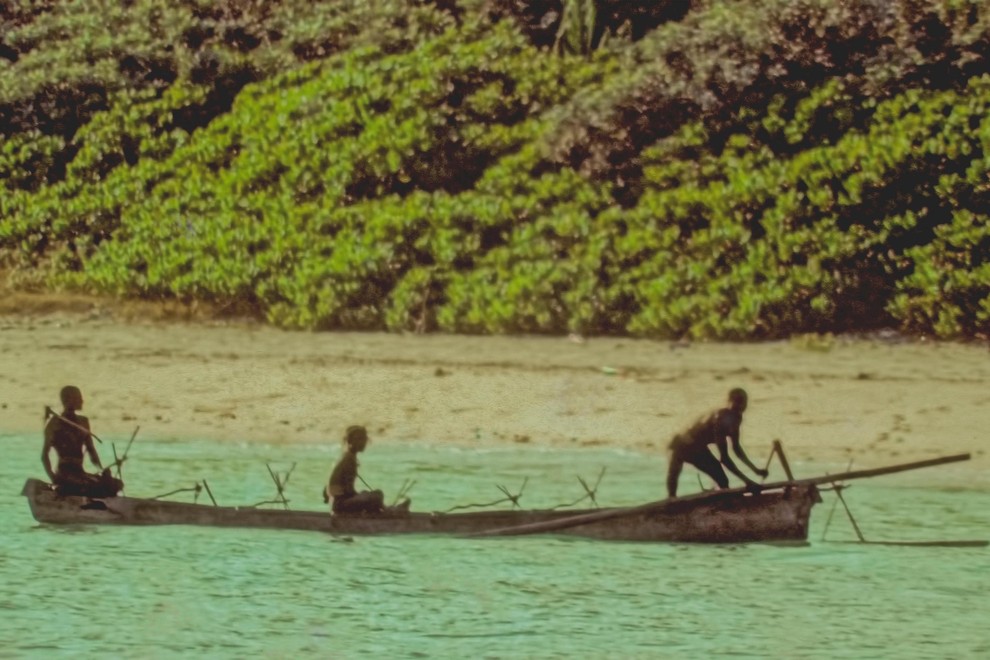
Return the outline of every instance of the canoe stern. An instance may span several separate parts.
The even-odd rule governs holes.
[[[619,519],[590,524],[561,531],[565,533],[603,539],[637,541],[700,543],[791,542],[807,540],[811,509],[821,498],[817,488],[810,485],[754,495],[733,494],[722,497],[716,495],[705,500],[680,503],[675,501],[665,507]]]

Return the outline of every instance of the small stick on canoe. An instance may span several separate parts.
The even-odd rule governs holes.
[[[834,500],[824,527],[821,539],[823,542],[825,539],[838,503],[838,497]],[[833,489],[838,491],[845,487],[843,484],[833,484]],[[851,470],[853,464],[853,460],[851,458],[847,467],[847,472]]]
[[[122,479],[121,470],[123,463],[127,460],[130,449],[140,428],[139,424],[133,432],[126,447],[122,457],[117,460],[115,448],[114,446],[115,464],[118,479]]]
[[[288,510],[288,501],[285,496],[284,491],[292,472],[297,464],[293,463],[292,467],[285,476],[283,481],[279,474],[272,470],[269,464],[265,463],[271,478],[275,484],[277,490],[276,499],[262,502],[256,505],[274,503],[281,503],[286,510]]]
[[[528,481],[528,477],[525,477],[518,493],[514,495],[504,486],[500,484],[496,484],[497,488],[506,496],[506,501],[511,501],[514,509],[519,507],[519,500],[521,497]]]
[[[843,505],[852,526],[860,542],[866,542],[865,536],[863,534],[842,494],[842,487],[835,487],[835,493],[839,502]]]
[[[211,490],[208,485],[207,481],[204,478],[202,481],[203,487],[204,487],[214,506],[218,506],[217,502],[214,497]]]
[[[472,537],[513,536],[551,532],[610,519],[659,511],[669,506],[685,502],[693,502],[728,497],[749,492],[748,486],[694,494],[679,498],[670,498],[631,507],[611,509],[572,516],[555,520],[494,529],[468,535]],[[794,480],[774,482],[761,487],[762,491],[801,486],[811,486],[840,481],[878,476],[956,462],[969,460],[971,454],[967,453],[897,465]]]
[[[404,481],[401,487],[397,493],[391,505],[389,506],[395,507],[407,494],[415,484],[417,480],[411,480],[407,478]]]
[[[595,508],[599,507],[596,497],[596,493],[599,485],[605,472],[605,468],[603,467],[593,488],[589,487],[586,481],[579,475],[576,477],[586,493],[586,497],[590,499]]]
[[[789,480],[793,481],[794,477],[790,467],[789,462],[783,450],[781,441],[778,439],[772,442],[773,449],[771,453],[771,457],[776,454],[786,475]],[[769,460],[765,469],[769,469]]]

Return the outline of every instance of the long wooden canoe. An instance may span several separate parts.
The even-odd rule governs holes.
[[[28,478],[21,493],[27,497],[33,518],[45,524],[184,525],[318,531],[342,535],[414,534],[439,534],[481,537],[552,533],[606,540],[698,543],[807,542],[811,507],[822,501],[817,486],[944,464],[970,459],[967,453],[904,464],[766,484],[758,495],[741,488],[727,489],[650,502],[636,506],[578,510],[505,510],[455,513],[417,512],[352,515],[335,515],[327,511],[301,511],[253,507],[230,507],[121,496],[97,499],[78,496],[59,496],[49,483]]]
[[[32,514],[37,521],[49,524],[167,525],[172,524],[319,531],[342,535],[411,534],[480,535],[491,530],[568,520],[574,516],[624,511],[618,508],[582,510],[508,510],[450,513],[389,513],[373,515],[334,515],[327,511],[300,511],[269,508],[216,506],[122,496],[98,499],[75,496],[58,496],[49,484],[36,479],[27,479],[22,494],[27,497]],[[669,542],[735,543],[746,542],[806,542],[811,507],[821,501],[814,485],[765,492],[757,496],[735,492],[714,492],[702,499],[675,500],[662,510],[617,515],[587,524],[565,526],[556,533],[607,540]]]

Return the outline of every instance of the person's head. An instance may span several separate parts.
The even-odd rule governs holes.
[[[78,387],[69,385],[62,388],[60,392],[60,399],[65,409],[70,410],[80,410],[83,406],[83,399],[81,391]]]
[[[746,410],[748,403],[748,397],[746,391],[741,388],[734,388],[728,393],[728,398],[731,408],[740,412],[742,412]]]
[[[368,441],[368,436],[365,427],[357,425],[353,425],[347,428],[344,439],[345,443],[349,449],[356,453],[364,450]]]

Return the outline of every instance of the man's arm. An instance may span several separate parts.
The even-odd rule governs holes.
[[[95,466],[98,469],[102,470],[103,467],[99,456],[93,443],[93,439],[88,418],[79,418],[79,425],[85,428],[87,432],[84,440],[85,448],[89,455],[91,461]]]
[[[723,465],[745,483],[748,485],[755,485],[754,481],[740,470],[730,456],[728,450],[728,444],[725,438],[721,438],[716,441],[720,454],[720,460]],[[733,444],[734,446],[738,444],[738,440],[734,439]]]
[[[722,418],[724,425],[725,434],[731,442],[733,450],[737,457],[756,474],[764,478],[768,475],[767,471],[756,467],[749,458],[741,446],[741,431],[742,415],[731,411]],[[725,455],[728,456],[728,451],[725,451]],[[749,479],[745,478],[746,481],[751,483]]]
[[[350,454],[346,454],[339,461],[335,467],[331,475],[328,486],[328,492],[331,497],[338,497],[353,494],[354,490],[353,484],[357,474],[357,466],[356,461]]]
[[[743,449],[737,433],[737,435],[732,439],[732,444],[733,450],[739,459],[743,461],[754,473],[763,478],[765,478],[768,474],[767,470],[759,468],[752,463]]]
[[[44,438],[42,454],[41,458],[43,466],[50,481],[54,483],[55,476],[50,459],[50,452],[52,448],[52,444],[54,433],[52,427],[51,418],[46,425],[44,431]]]

